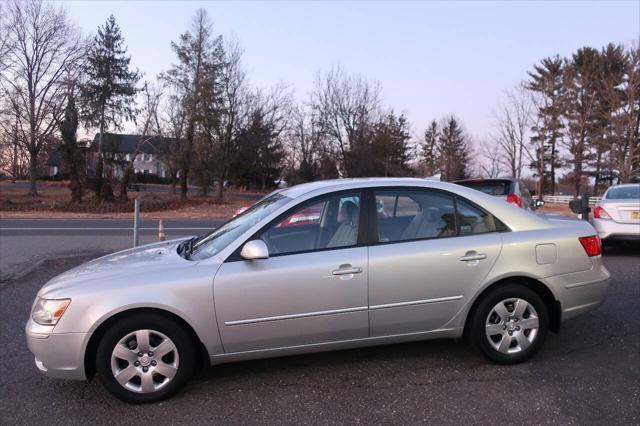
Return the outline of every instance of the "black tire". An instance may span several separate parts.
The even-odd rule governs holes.
[[[165,399],[171,396],[184,386],[194,373],[196,360],[196,354],[193,342],[188,332],[178,323],[158,313],[150,312],[145,312],[124,317],[113,324],[106,332],[98,344],[96,363],[96,371],[106,389],[115,396],[123,401],[131,403],[144,403],[153,402]],[[172,379],[158,390],[147,393],[139,393],[128,389],[121,385],[114,377],[111,366],[111,355],[118,342],[133,331],[146,329],[155,331],[163,334],[173,342],[179,357],[179,361],[175,375]]]
[[[470,314],[469,330],[469,338],[472,345],[491,361],[501,364],[514,364],[523,362],[529,359],[538,351],[545,341],[549,327],[549,311],[544,301],[536,292],[522,285],[515,283],[509,283],[495,288],[485,294]],[[535,337],[528,347],[515,353],[504,354],[492,346],[485,330],[487,319],[494,307],[502,301],[513,298],[523,299],[534,307],[538,317],[538,328]]]

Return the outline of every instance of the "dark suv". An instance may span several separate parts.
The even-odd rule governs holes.
[[[509,203],[516,205],[521,208],[529,210],[535,210],[537,206],[526,186],[522,181],[514,178],[493,178],[489,179],[474,179],[454,181],[454,183],[480,191],[487,194],[503,198]]]

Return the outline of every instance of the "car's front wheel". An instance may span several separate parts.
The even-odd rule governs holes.
[[[525,361],[531,357],[540,349],[547,335],[549,323],[549,314],[545,303],[537,293],[526,287],[518,284],[508,284],[489,291],[480,301],[472,313],[470,328],[470,336],[472,344],[482,352],[486,357],[495,362],[503,364],[512,364]]]
[[[189,335],[180,324],[162,315],[155,313],[147,312],[132,316],[124,317],[107,330],[100,342],[97,349],[96,370],[107,390],[123,401],[135,403],[153,402],[167,398],[179,390],[193,374],[195,361],[194,347]]]

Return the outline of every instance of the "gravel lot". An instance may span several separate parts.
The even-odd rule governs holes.
[[[127,405],[111,397],[96,380],[88,383],[48,379],[38,372],[26,347],[23,328],[35,293],[47,279],[97,254],[48,260],[20,279],[0,282],[0,293],[4,315],[0,325],[0,423],[135,423],[230,424],[425,423],[539,423],[639,424],[640,418],[640,250],[611,249],[605,257],[605,263],[614,276],[608,299],[598,310],[564,324],[560,335],[551,334],[541,352],[530,363],[507,367],[490,364],[461,342],[442,340],[239,363],[220,366],[202,371],[177,397],[159,404],[140,406]]]

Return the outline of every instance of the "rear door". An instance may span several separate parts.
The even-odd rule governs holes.
[[[493,217],[476,206],[449,193],[429,190],[400,188],[391,190],[381,189],[375,191],[376,201],[387,200],[395,196],[412,200],[417,206],[417,211],[403,229],[396,229],[391,233],[384,226],[385,218],[378,216],[377,225],[371,229],[378,232],[377,241],[369,247],[369,295],[371,336],[381,336],[430,331],[444,328],[474,294],[492,267],[499,255],[502,243],[498,225]]]

